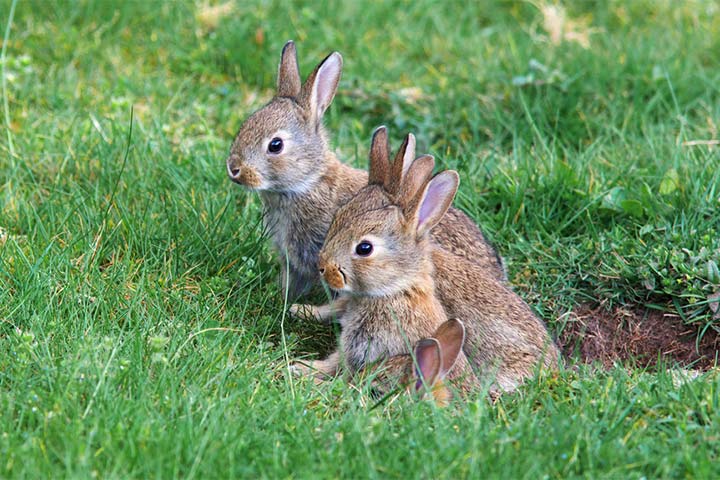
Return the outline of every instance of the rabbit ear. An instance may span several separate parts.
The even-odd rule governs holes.
[[[385,185],[389,174],[389,149],[387,129],[385,126],[379,126],[373,134],[369,158],[369,175],[368,184]]]
[[[341,74],[343,60],[341,55],[337,52],[333,52],[320,63],[308,78],[302,88],[302,95],[305,106],[309,109],[310,117],[315,124],[319,124],[320,120],[332,101],[336,92],[339,82]]]
[[[288,41],[283,48],[278,69],[277,86],[277,95],[284,97],[295,97],[299,95],[301,90],[301,82],[297,59],[296,47],[293,41]]]
[[[463,323],[455,319],[450,319],[442,324],[435,333],[434,337],[440,345],[441,359],[441,366],[439,374],[440,379],[444,378],[453,367],[463,347],[465,336],[465,329]]]
[[[433,338],[426,338],[419,341],[415,347],[414,352],[416,364],[415,373],[417,380],[415,387],[416,390],[420,390],[423,385],[432,386],[438,378],[442,364],[440,343]]]
[[[406,172],[403,176],[401,183],[399,195],[399,203],[410,210],[413,210],[419,200],[418,195],[422,188],[429,180],[435,165],[434,157],[428,155],[424,155],[414,160],[408,167]]]
[[[418,237],[422,236],[435,226],[450,207],[458,188],[459,182],[459,176],[456,171],[448,170],[440,173],[433,177],[427,184],[422,192],[419,196],[419,201],[414,202],[410,207],[410,214],[414,220],[416,228],[416,233]]]
[[[413,134],[409,133],[405,138],[398,151],[394,159],[385,187],[390,194],[395,195],[399,193],[403,182],[403,178],[413,161],[415,154],[415,148],[416,142]]]

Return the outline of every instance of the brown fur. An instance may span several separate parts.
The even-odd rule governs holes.
[[[552,369],[557,366],[559,354],[556,346],[550,337],[543,322],[535,316],[527,304],[513,291],[473,263],[436,246],[431,253],[436,270],[435,280],[439,298],[447,310],[449,316],[464,319],[467,338],[464,351],[478,370],[495,379],[496,386],[502,391],[510,391],[516,388],[524,379],[533,375],[537,367],[541,365]]]
[[[384,183],[386,191],[391,195],[397,195],[400,191],[402,179],[407,169],[413,162],[415,154],[415,137],[410,132],[405,138],[399,149],[391,166],[387,166],[388,173]],[[385,149],[389,151],[389,144],[386,139],[386,145]]]
[[[388,168],[389,164],[388,138],[387,129],[382,127],[375,130],[371,144],[370,158],[373,163],[369,169],[369,173],[368,184],[383,185],[386,178],[389,174]]]
[[[288,42],[283,50],[278,73],[278,94],[265,106],[251,115],[241,127],[232,145],[227,162],[228,175],[235,182],[260,192],[265,212],[265,224],[276,249],[281,255],[280,263],[283,271],[283,286],[289,281],[291,297],[299,295],[320,280],[317,270],[318,254],[336,209],[343,204],[367,183],[367,173],[341,163],[329,149],[327,136],[322,124],[322,115],[332,99],[339,79],[342,59],[336,52],[324,60],[310,75],[297,94],[300,83],[294,43]],[[433,237],[439,244],[480,265],[498,278],[505,279],[505,273],[500,258],[474,223],[461,211],[452,211],[433,233]],[[280,154],[270,155],[267,151],[267,142],[281,131],[286,146]],[[323,65],[329,66],[323,75],[330,75],[323,95],[318,96],[317,80]],[[286,262],[290,268],[286,271]]]
[[[298,96],[301,90],[301,84],[297,59],[296,48],[294,42],[290,41],[285,44],[282,51],[281,58],[278,69],[277,88],[277,95],[280,96],[294,97]]]
[[[354,192],[340,186],[364,182],[367,178],[348,175],[347,170],[352,168],[340,163],[330,153],[327,170],[311,191],[303,195],[291,195],[268,192],[261,192],[264,208],[264,221],[277,251],[282,253],[283,259],[281,259],[283,272],[282,285],[286,285],[284,256],[287,255],[290,267],[290,293],[299,294],[303,291],[303,286],[310,286],[318,283],[320,279],[317,269],[318,254],[335,210],[321,207],[327,202],[341,204],[347,202]]]
[[[244,167],[241,172],[239,178],[242,183],[252,188],[257,188],[261,186],[261,181],[260,177],[255,169],[251,167]]]

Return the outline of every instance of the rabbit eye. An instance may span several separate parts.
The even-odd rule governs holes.
[[[361,241],[356,247],[355,251],[357,255],[362,256],[367,256],[371,254],[373,250],[373,245],[369,242],[365,241]]]
[[[270,153],[277,154],[281,152],[283,148],[283,140],[277,137],[275,137],[269,142],[268,147],[268,152]]]

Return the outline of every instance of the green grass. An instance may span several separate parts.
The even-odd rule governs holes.
[[[334,146],[346,161],[364,167],[371,131],[384,122],[397,143],[408,130],[417,134],[420,150],[434,153],[442,166],[459,169],[463,183],[456,203],[476,219],[509,262],[512,283],[557,333],[557,318],[578,304],[635,305],[676,312],[699,329],[715,328],[707,297],[720,289],[720,148],[687,142],[717,139],[720,120],[720,7],[714,2],[575,2],[566,9],[576,31],[589,32],[589,49],[574,41],[550,42],[538,2],[444,3],[428,1],[343,5],[319,9],[313,3],[241,2],[212,29],[197,18],[200,2],[61,2],[19,1],[5,47],[4,73],[8,108],[0,140],[0,476],[5,477],[371,477],[717,477],[720,385],[714,373],[677,387],[669,374],[582,368],[532,382],[493,406],[480,398],[443,410],[407,399],[372,409],[373,401],[341,380],[320,387],[287,376],[285,358],[326,350],[336,334],[329,328],[288,320],[276,283],[278,265],[262,236],[258,199],[227,181],[223,162],[234,134],[244,118],[271,96],[279,52],[286,39],[296,39],[303,75],[333,49],[345,55],[345,69],[339,93],[327,119]],[[12,2],[1,0],[0,23],[4,34]]]

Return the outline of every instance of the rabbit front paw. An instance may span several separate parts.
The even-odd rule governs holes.
[[[315,306],[307,304],[292,304],[289,309],[289,312],[292,317],[299,320],[314,320],[315,318],[314,312]]]
[[[292,304],[289,310],[291,316],[299,320],[306,320],[319,321],[323,323],[331,323],[338,320],[344,312],[347,300],[343,298],[339,298],[328,304],[318,306],[306,304]]]

